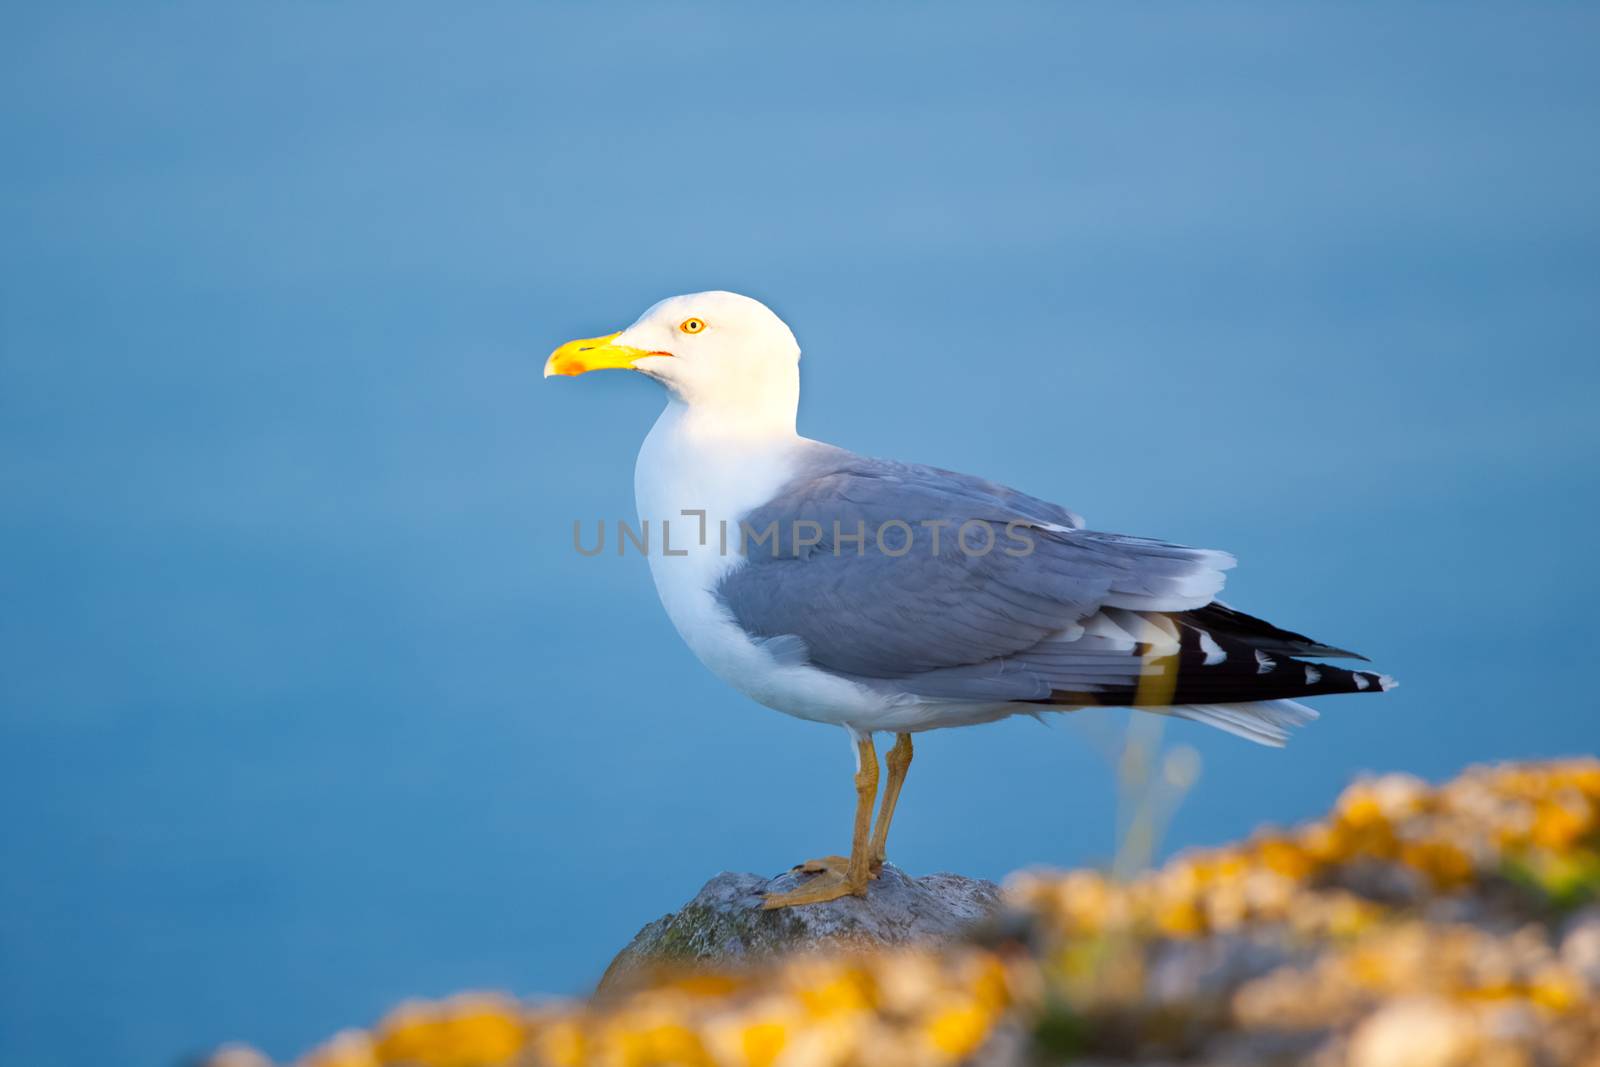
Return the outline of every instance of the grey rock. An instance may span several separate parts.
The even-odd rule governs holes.
[[[273,1067],[271,1060],[262,1053],[249,1046],[231,1042],[219,1048],[206,1059],[199,1062],[198,1067]]]
[[[1559,951],[1564,962],[1581,976],[1592,990],[1600,990],[1600,905],[1592,905],[1577,912],[1565,923]]]
[[[1182,1007],[1191,1014],[1208,1009],[1214,1013],[1224,1012],[1234,993],[1246,983],[1295,960],[1295,954],[1285,939],[1268,934],[1252,935],[1220,933],[1204,939],[1164,941],[1154,946],[1147,963],[1148,970],[1144,992],[1147,1002],[1153,1006]]]
[[[1206,1042],[1197,1059],[1189,1062],[1212,1067],[1306,1067],[1328,1061],[1318,1053],[1330,1043],[1332,1033],[1327,1029],[1283,1030],[1262,1029],[1244,1032],[1226,1031],[1216,1035]]]
[[[628,986],[629,977],[658,967],[701,963],[740,963],[818,947],[898,945],[952,940],[999,909],[999,888],[992,882],[943,873],[914,878],[887,863],[864,897],[847,897],[825,903],[769,911],[761,910],[765,894],[791,891],[810,877],[793,870],[770,879],[751,874],[722,873],[710,880],[686,906],[645,926],[609,965],[598,987],[602,993]]]
[[[1418,871],[1402,864],[1372,859],[1362,859],[1343,864],[1334,872],[1331,883],[1375,902],[1400,907],[1425,903],[1433,895],[1425,877]]]

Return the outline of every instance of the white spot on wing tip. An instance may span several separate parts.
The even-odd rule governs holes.
[[[1399,687],[1399,683],[1389,675],[1379,675],[1378,680],[1381,690],[1386,692]]]
[[[1225,662],[1227,654],[1206,630],[1197,630],[1201,650],[1205,653],[1203,666],[1212,666]]]
[[[1268,673],[1276,668],[1276,661],[1260,650],[1255,650],[1255,656],[1258,667],[1258,674]]]
[[[1311,686],[1316,684],[1320,681],[1322,676],[1320,671],[1315,667],[1311,665],[1305,665],[1305,681],[1307,686]]]
[[[1370,687],[1370,682],[1366,675],[1360,672],[1352,672],[1352,676],[1355,684],[1358,690],[1365,690]]]

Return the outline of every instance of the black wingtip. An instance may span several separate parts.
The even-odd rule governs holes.
[[[1257,648],[1270,653],[1300,657],[1323,658],[1344,658],[1370,662],[1368,658],[1358,653],[1319,642],[1303,634],[1281,628],[1267,621],[1232,608],[1220,601],[1214,601],[1208,605],[1179,615],[1178,619],[1221,636],[1225,635],[1249,647]]]
[[[1297,651],[1295,655],[1314,658],[1332,658],[1351,659],[1363,662],[1372,662],[1370,658],[1353,651],[1325,645],[1317,645],[1306,651]]]

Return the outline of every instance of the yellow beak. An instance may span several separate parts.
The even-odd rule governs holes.
[[[629,369],[637,360],[650,356],[662,356],[670,353],[647,351],[625,345],[617,345],[610,343],[620,336],[620,332],[600,337],[574,340],[560,346],[548,357],[543,376],[547,378],[553,375],[573,376],[600,369]]]

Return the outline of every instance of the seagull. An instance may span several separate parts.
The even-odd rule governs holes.
[[[807,720],[843,727],[856,751],[856,807],[850,854],[807,861],[799,888],[766,896],[763,907],[782,908],[864,895],[886,858],[887,834],[913,754],[912,735],[928,730],[988,723],[1016,715],[1115,706],[1195,720],[1264,745],[1278,746],[1317,714],[1293,698],[1390,690],[1389,676],[1310,661],[1362,657],[1245,614],[1216,599],[1235,560],[1229,553],[1088,529],[1077,513],[984,479],[928,466],[869,458],[797,433],[800,346],[790,328],[763,303],[729,291],[674,296],[652,306],[623,331],[564,343],[548,357],[545,378],[628,368],[664,385],[668,401],[636,457],[635,496],[642,532],[660,531],[661,547],[645,552],[657,593],[674,627],[699,660],[723,681],[765,706]],[[875,733],[894,733],[881,804]]]

